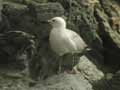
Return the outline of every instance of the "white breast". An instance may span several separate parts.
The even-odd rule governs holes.
[[[61,56],[67,53],[72,53],[76,51],[77,49],[77,48],[73,40],[70,40],[72,39],[68,36],[70,36],[67,32],[67,30],[57,30],[55,29],[51,31],[49,39],[50,45],[53,51],[57,53],[57,54]]]

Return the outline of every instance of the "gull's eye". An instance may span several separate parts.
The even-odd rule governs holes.
[[[55,22],[54,18],[52,21]]]

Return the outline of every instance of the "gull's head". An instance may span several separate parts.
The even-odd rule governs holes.
[[[61,17],[55,17],[47,21],[52,25],[52,28],[66,28],[66,21]]]

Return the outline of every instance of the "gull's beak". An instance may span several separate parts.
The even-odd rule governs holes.
[[[45,24],[46,22],[46,24],[50,22],[47,21],[40,21],[40,22]]]
[[[50,19],[48,20],[40,21],[41,23],[46,24],[51,24],[52,20]]]
[[[47,20],[48,23],[51,23],[51,20]]]

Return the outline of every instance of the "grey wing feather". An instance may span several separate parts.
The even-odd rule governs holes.
[[[87,45],[82,38],[81,36],[80,38],[80,35],[73,31],[68,29],[67,31],[68,31],[71,39],[71,41],[72,39],[75,44],[78,50],[82,50],[87,47]]]

